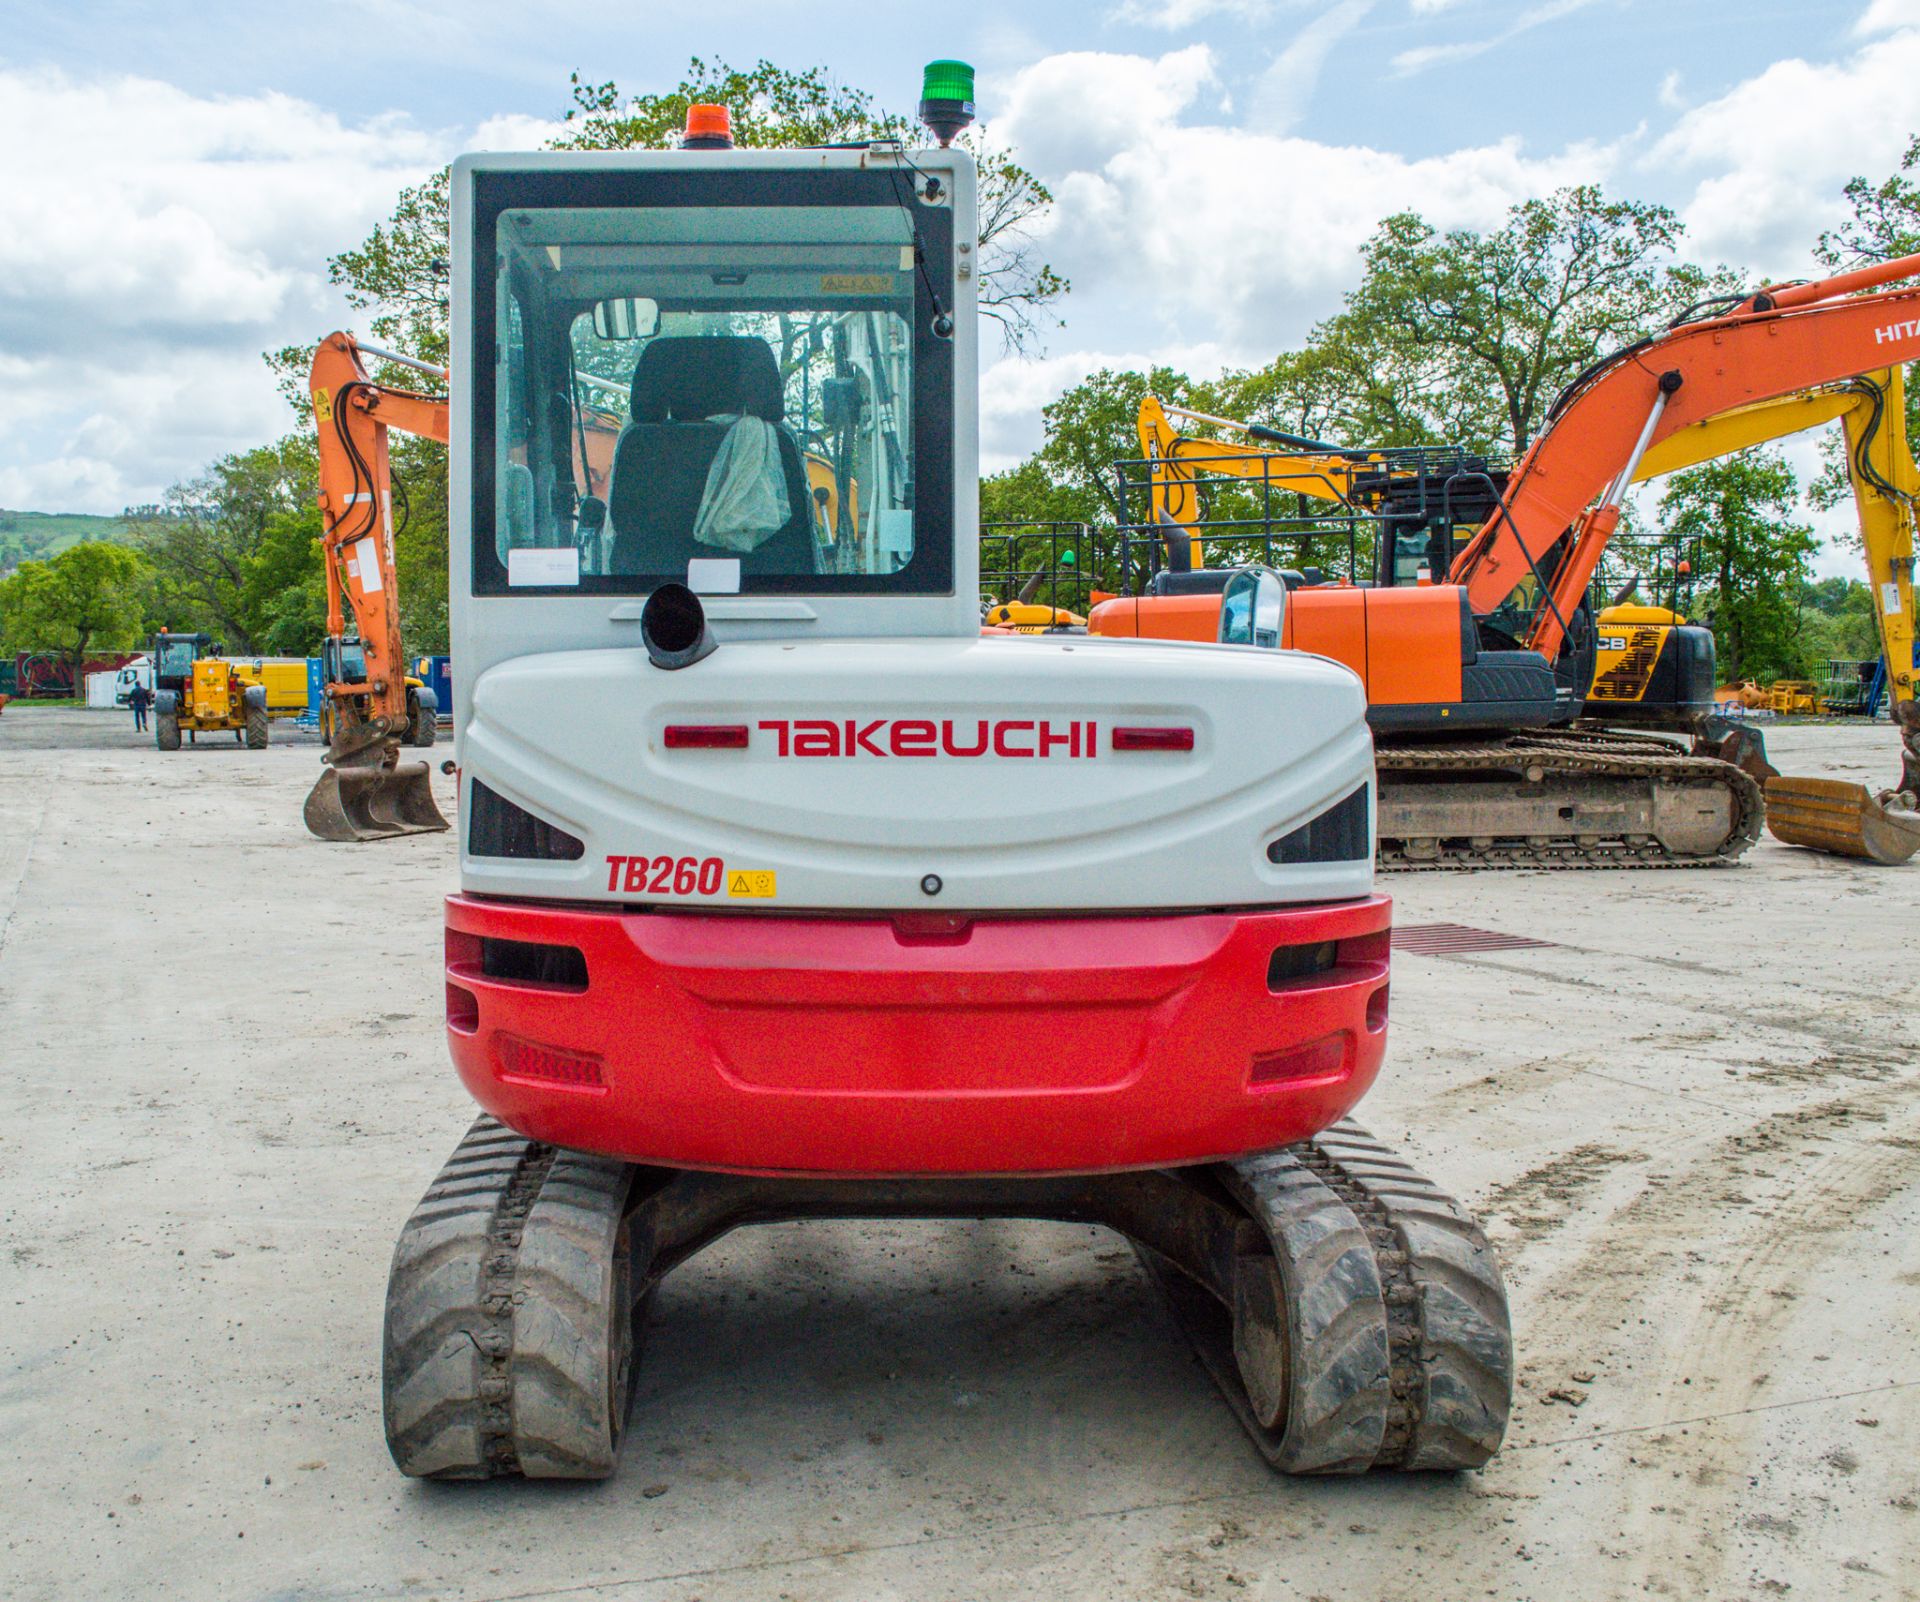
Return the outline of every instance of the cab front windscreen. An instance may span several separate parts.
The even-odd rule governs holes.
[[[950,570],[950,447],[945,447],[951,346],[928,333],[932,310],[915,248],[921,225],[892,189],[874,184],[859,205],[504,206],[495,221],[490,317],[490,383],[475,383],[474,581],[479,594],[561,589],[641,594],[668,580],[710,591],[938,591]]]

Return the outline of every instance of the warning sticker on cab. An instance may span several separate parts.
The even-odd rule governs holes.
[[[775,898],[777,893],[776,886],[776,873],[771,870],[729,870],[727,877],[727,893],[730,898]]]
[[[827,295],[878,296],[892,295],[895,287],[895,278],[887,274],[842,273],[821,275],[820,292]]]

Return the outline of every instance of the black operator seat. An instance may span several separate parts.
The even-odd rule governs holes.
[[[797,443],[784,427],[777,429],[791,515],[786,525],[749,553],[696,543],[692,537],[710,468],[730,425],[706,420],[717,415],[747,415],[779,426],[784,418],[784,392],[773,350],[765,341],[747,336],[701,335],[656,338],[644,348],[632,378],[631,420],[617,441],[608,499],[613,538],[611,565],[615,574],[656,575],[683,580],[691,558],[738,558],[743,576],[812,574],[815,570],[812,504]]]

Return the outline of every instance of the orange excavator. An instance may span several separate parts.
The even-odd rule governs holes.
[[[410,706],[393,548],[388,432],[390,426],[447,442],[450,428],[449,401],[377,384],[367,374],[363,354],[445,380],[445,370],[332,333],[317,346],[309,377],[319,441],[319,498],[328,604],[327,635],[322,647],[323,693],[328,699],[326,767],[303,806],[307,828],[323,840],[360,841],[448,829],[433,797],[426,763],[399,761],[400,748],[421,715],[434,716],[429,691],[416,690]],[[352,609],[355,634],[346,631],[343,602]]]
[[[1196,485],[1211,474],[1266,503],[1275,492],[1335,501],[1378,524],[1378,559],[1372,582],[1314,583],[1315,573],[1290,574],[1280,644],[1335,656],[1367,682],[1380,771],[1379,838],[1382,865],[1590,866],[1730,862],[1758,837],[1763,813],[1760,780],[1709,747],[1688,751],[1656,736],[1565,727],[1583,711],[1597,649],[1585,593],[1647,453],[1683,430],[1755,404],[1920,357],[1920,290],[1882,287],[1920,273],[1920,257],[1907,257],[1812,283],[1774,287],[1711,305],[1587,369],[1553,404],[1546,429],[1510,472],[1455,453],[1354,451],[1234,423],[1269,449],[1182,438],[1142,408],[1153,528],[1169,557],[1141,595],[1109,598],[1092,608],[1090,632],[1218,639],[1231,625],[1220,605],[1228,574],[1196,564]],[[1830,800],[1826,847],[1864,855],[1882,802],[1864,792]],[[1712,661],[1695,652],[1699,698],[1710,705]]]
[[[325,840],[362,841],[449,828],[433,797],[426,763],[398,761],[402,743],[428,743],[412,737],[423,721],[430,731],[437,711],[431,691],[406,675],[394,557],[388,431],[395,429],[447,443],[450,430],[450,399],[379,384],[368,375],[366,357],[446,382],[445,368],[358,341],[350,333],[335,332],[318,344],[311,364],[310,389],[319,440],[319,489],[329,613],[323,652],[323,693],[328,699],[326,769],[304,803],[308,829]],[[625,386],[578,372],[568,410],[582,528],[592,535],[600,525],[621,418],[616,412],[595,410],[594,394],[625,393]],[[345,606],[352,610],[354,631],[346,631]]]

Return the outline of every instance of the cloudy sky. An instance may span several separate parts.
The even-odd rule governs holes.
[[[1386,212],[1413,207],[1441,225],[1493,225],[1514,200],[1578,180],[1673,206],[1687,223],[1695,256],[1773,278],[1807,274],[1813,238],[1842,215],[1840,187],[1853,174],[1885,176],[1920,123],[1920,0],[976,0],[961,6],[724,1],[600,9],[530,0],[344,0],[325,7],[233,0],[164,7],[127,0],[11,0],[0,64],[0,507],[110,512],[157,495],[219,454],[270,438],[290,424],[258,352],[352,321],[325,281],[325,256],[360,241],[400,189],[464,149],[535,145],[566,105],[570,70],[632,91],[670,87],[692,54],[827,68],[891,106],[911,109],[923,60],[941,54],[973,60],[989,126],[1052,186],[1060,203],[1043,251],[1075,288],[1041,358],[995,362],[983,382],[987,467],[1006,464],[1037,442],[1039,405],[1098,365],[1165,360],[1199,371],[1263,362],[1334,308],[1358,275],[1357,247]]]

